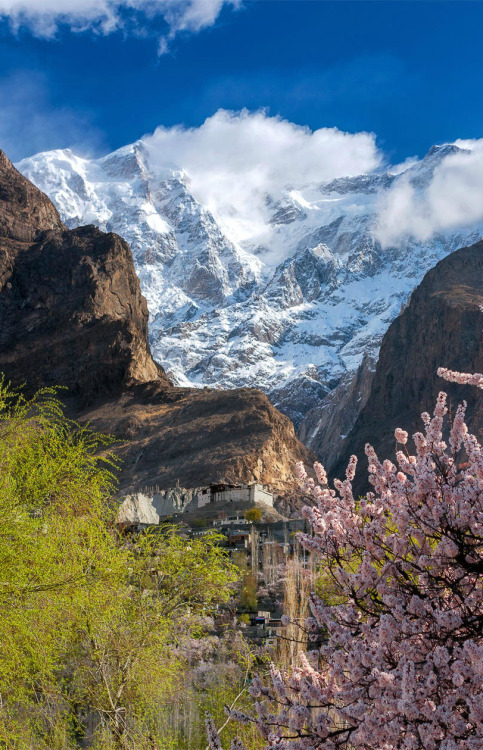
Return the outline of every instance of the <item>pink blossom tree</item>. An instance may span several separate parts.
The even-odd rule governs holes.
[[[328,489],[326,473],[320,464],[314,465],[318,483],[308,477],[302,465],[298,466],[298,477],[317,503],[304,509],[314,534],[299,536],[305,548],[317,554],[340,594],[337,605],[326,605],[315,595],[310,596],[311,616],[305,624],[315,639],[325,638],[322,647],[302,656],[301,665],[284,674],[273,666],[270,685],[255,677],[250,690],[255,700],[255,714],[232,716],[240,721],[256,723],[268,749],[288,750],[483,750],[483,448],[465,425],[465,403],[459,406],[451,423],[447,415],[446,394],[440,392],[433,417],[423,413],[424,431],[413,435],[415,453],[409,454],[407,433],[399,428],[394,434],[399,445],[395,464],[388,460],[381,462],[370,445],[366,445],[372,491],[362,498],[354,498],[351,484],[356,470],[356,457],[351,457],[344,481],[336,480],[333,489]],[[483,375],[467,375],[443,369],[437,372],[448,381],[470,383],[483,389]],[[222,748],[212,725],[211,749]],[[232,750],[243,748],[239,742]]]

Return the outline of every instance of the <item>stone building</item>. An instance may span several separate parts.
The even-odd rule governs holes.
[[[238,503],[249,503],[253,505],[260,503],[273,507],[274,503],[273,495],[260,484],[255,483],[237,485],[233,484],[212,484],[198,492],[197,497],[197,507],[202,508],[208,505],[217,503],[221,504]]]

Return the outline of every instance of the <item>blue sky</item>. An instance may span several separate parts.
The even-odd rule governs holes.
[[[393,163],[426,151],[433,143],[483,137],[483,68],[481,50],[483,3],[476,0],[401,0],[247,0],[240,7],[214,0],[220,7],[214,19],[197,23],[173,20],[165,12],[163,2],[173,5],[194,0],[135,0],[136,18],[128,22],[123,0],[115,0],[119,5],[117,22],[101,28],[98,20],[83,22],[84,32],[74,31],[71,18],[56,18],[46,0],[47,27],[29,18],[29,0],[0,0],[0,36],[0,144],[15,160],[44,149],[69,146],[100,154],[131,142],[160,125],[198,126],[221,107],[232,110],[267,108],[269,113],[312,128],[335,127],[352,132],[369,131],[376,133],[378,145]],[[27,11],[20,29],[12,29],[12,20],[17,22],[16,8],[25,5]],[[158,54],[159,43],[169,35],[166,53]],[[152,12],[159,2],[162,12]]]

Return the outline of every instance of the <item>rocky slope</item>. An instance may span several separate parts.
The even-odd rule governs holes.
[[[363,453],[364,443],[369,442],[375,447],[381,458],[393,457],[395,448],[394,429],[400,426],[411,434],[423,427],[419,415],[424,411],[432,412],[438,392],[444,389],[449,395],[453,410],[464,398],[468,403],[468,422],[471,429],[481,437],[483,433],[483,398],[479,389],[447,383],[436,375],[437,368],[441,366],[464,372],[483,372],[483,241],[472,246],[457,251],[438,263],[424,278],[412,295],[409,305],[392,323],[382,341],[380,355],[367,402],[345,442],[343,454],[333,472],[341,477],[350,454],[355,453],[362,459],[358,472],[358,489],[364,489],[367,463]]]
[[[88,419],[94,428],[112,433],[125,442],[116,450],[123,460],[121,483],[124,490],[131,492],[157,486],[162,488],[173,487],[179,479],[182,487],[200,487],[211,481],[243,482],[257,481],[281,493],[294,489],[294,470],[296,460],[302,460],[310,465],[315,458],[296,438],[292,422],[272,406],[265,395],[256,389],[241,389],[224,391],[173,387],[167,391],[154,383],[128,390],[119,398],[108,400],[83,412],[83,418]]]
[[[367,402],[369,396],[374,375],[375,361],[370,355],[364,357],[362,362],[355,372],[351,372],[343,376],[339,384],[321,401],[319,405],[314,407],[302,422],[298,432],[299,437],[304,444],[310,445],[313,451],[322,459],[327,470],[332,469],[339,459],[344,449],[344,443],[357,418]]]
[[[295,460],[311,460],[310,454],[295,437],[292,423],[272,407],[266,397],[256,389],[244,389],[227,392],[174,387],[162,368],[152,360],[147,333],[148,311],[135,272],[129,247],[117,234],[100,232],[94,225],[68,230],[50,201],[13,167],[4,154],[0,152],[0,371],[16,384],[27,382],[30,389],[46,385],[67,386],[65,397],[71,415],[125,440],[115,448],[124,461],[121,477],[121,488],[138,489],[150,484],[168,488],[179,480],[182,486],[191,487],[213,481],[232,480],[247,481],[256,480],[280,490],[291,488]]]
[[[68,150],[43,153],[21,162],[18,168],[51,197],[69,227],[92,222],[104,230],[114,230],[130,241],[137,270],[150,312],[150,333],[153,355],[178,385],[222,387],[260,386],[273,403],[292,419],[308,445],[322,452],[340,433],[347,434],[362,406],[382,336],[426,271],[447,254],[482,237],[482,226],[472,226],[438,235],[422,242],[410,237],[384,249],[376,238],[382,200],[403,182],[416,191],[423,189],[444,160],[464,151],[454,145],[433,148],[421,162],[398,171],[344,177],[325,184],[291,185],[280,195],[266,195],[261,228],[255,220],[242,241],[229,222],[216,217],[194,197],[189,177],[183,168],[163,167],[158,153],[154,160],[148,141],[140,141],[98,160],[81,159]],[[357,409],[345,410],[348,392],[345,385],[353,382],[365,356],[365,369]],[[335,393],[321,412],[321,402],[330,392]],[[336,431],[327,436],[329,424]]]

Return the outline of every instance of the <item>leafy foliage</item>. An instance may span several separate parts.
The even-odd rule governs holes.
[[[198,638],[206,632],[206,617],[228,599],[239,572],[229,563],[214,534],[190,541],[166,527],[130,540],[117,534],[114,496],[117,463],[109,448],[111,440],[67,419],[53,389],[43,389],[30,401],[0,381],[0,668],[0,748],[16,750],[69,750],[80,746],[108,750],[139,750],[163,747],[162,709],[180,683],[186,664],[182,646],[189,638]]]
[[[262,521],[263,513],[261,509],[257,507],[253,507],[244,511],[244,519],[252,523],[256,523]]]

